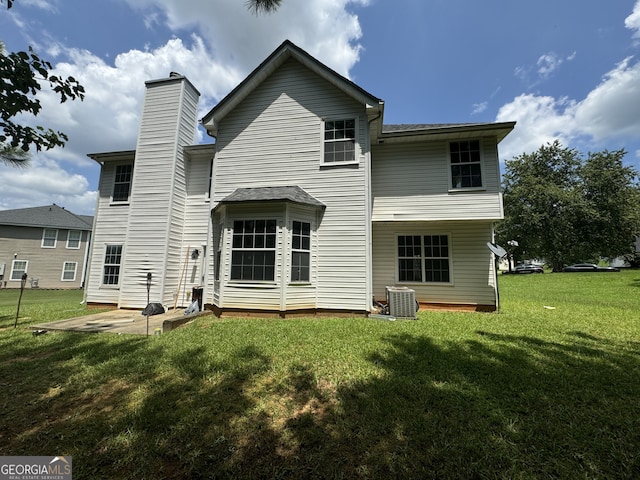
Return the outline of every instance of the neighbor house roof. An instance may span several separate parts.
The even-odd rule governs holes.
[[[331,69],[288,40],[285,40],[278,48],[210,111],[202,118],[201,123],[212,136],[216,136],[219,122],[278,68],[286,61],[291,58],[296,60],[360,103],[366,105],[371,118],[376,118],[381,116],[385,103],[380,99],[372,95],[350,80]]]
[[[299,186],[279,186],[276,187],[238,188],[231,194],[221,200],[216,208],[223,204],[241,203],[250,202],[288,202],[324,208],[324,204],[309,194]]]
[[[77,215],[55,204],[48,206],[35,207],[18,209],[0,211],[0,225],[5,225],[44,228],[54,228],[76,230],[92,230],[93,222],[93,216]]]

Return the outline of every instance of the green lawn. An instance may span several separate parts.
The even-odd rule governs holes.
[[[385,321],[369,319],[221,319],[206,317],[166,335],[147,337],[107,334],[51,333],[35,337],[25,325],[84,313],[81,292],[25,291],[17,330],[13,328],[18,291],[0,291],[0,455],[72,455],[74,479],[125,478],[506,478],[638,478],[640,474],[640,270],[617,273],[585,274],[501,275],[501,314],[422,312],[418,321]]]

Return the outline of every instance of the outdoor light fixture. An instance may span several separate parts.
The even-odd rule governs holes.
[[[194,260],[198,259],[200,253],[198,249],[194,249],[192,253],[191,254],[191,259]]]

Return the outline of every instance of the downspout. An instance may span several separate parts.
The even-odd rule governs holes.
[[[367,226],[367,267],[366,265],[368,306],[366,308],[367,312],[371,312],[373,305],[373,276],[372,233],[373,226],[372,223],[372,210],[373,206],[372,187],[371,183],[372,177],[371,173],[373,157],[372,152],[371,129],[372,123],[382,118],[383,107],[384,103],[380,101],[378,112],[376,116],[368,120],[367,137],[367,142],[369,146],[368,163],[366,170],[367,198],[367,210],[366,214]]]

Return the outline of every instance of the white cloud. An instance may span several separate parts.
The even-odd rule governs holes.
[[[502,106],[496,117],[496,121],[518,121],[516,128],[501,144],[500,149],[502,158],[510,158],[521,153],[534,151],[546,143],[557,139],[569,147],[573,141],[585,139],[589,143],[598,145],[608,141],[615,141],[623,138],[640,140],[640,61],[632,65],[631,58],[627,58],[602,77],[602,82],[598,85],[582,100],[525,94],[518,96],[511,102]]]
[[[539,57],[537,64],[538,68],[537,71],[540,76],[544,78],[548,78],[555,70],[559,68],[563,61],[556,53],[550,52]]]
[[[244,0],[189,0],[126,0],[130,6],[141,11],[147,20],[147,25],[159,23],[163,17],[171,30],[178,32],[186,29],[199,31],[213,56],[222,63],[235,66],[244,76],[254,68],[284,40],[289,39],[341,74],[346,75],[358,60],[361,46],[356,43],[362,35],[358,17],[346,10],[349,4],[368,5],[369,0],[307,0],[303,3],[292,1],[284,1],[276,13],[269,15],[251,15]]]
[[[633,34],[633,38],[640,40],[640,0],[638,0],[635,5],[633,11],[625,20],[625,26],[631,30],[636,30]]]
[[[480,114],[486,110],[488,106],[488,102],[480,102],[482,103],[474,104],[473,106],[472,115]]]
[[[0,199],[0,209],[23,208],[55,203],[66,208],[76,214],[93,214],[97,193],[90,190],[86,177],[82,175],[69,173],[56,162],[41,155],[34,155],[28,168],[18,168],[0,165],[0,189],[3,193]]]

